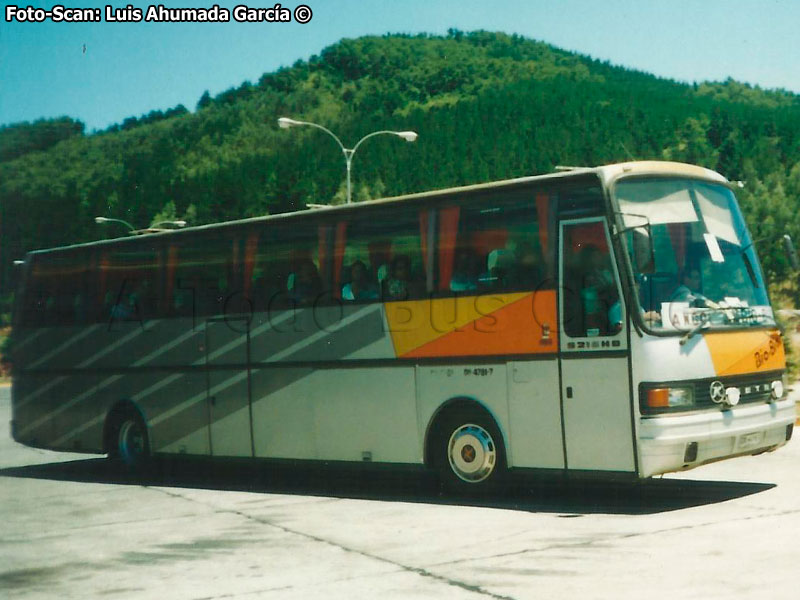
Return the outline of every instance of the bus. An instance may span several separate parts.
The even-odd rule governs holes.
[[[786,397],[784,348],[755,249],[729,182],[716,172],[692,165],[655,161],[559,169],[555,173],[30,252],[24,259],[14,315],[12,430],[16,442],[52,450],[110,454],[135,467],[163,454],[426,467],[435,470],[449,490],[481,490],[513,473],[595,474],[639,480],[732,457],[773,451],[791,440],[796,406]]]

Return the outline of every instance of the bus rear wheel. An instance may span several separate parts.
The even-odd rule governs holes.
[[[150,455],[147,431],[143,421],[139,415],[131,413],[126,413],[119,418],[114,429],[115,433],[111,440],[110,456],[119,459],[127,470],[140,471],[145,469],[149,464]]]
[[[506,469],[505,455],[500,433],[492,418],[480,409],[458,410],[445,418],[438,428],[434,449],[435,462],[442,487],[449,492],[468,495],[484,493],[496,486],[504,476]]]

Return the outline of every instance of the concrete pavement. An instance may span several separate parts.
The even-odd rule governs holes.
[[[232,598],[330,599],[403,598],[505,599],[574,598],[796,598],[800,551],[796,541],[800,528],[800,444],[795,440],[777,453],[728,461],[651,482],[643,488],[606,485],[573,486],[516,484],[498,496],[478,502],[458,502],[440,498],[432,481],[424,476],[280,469],[263,465],[181,461],[141,479],[118,474],[111,462],[97,457],[40,451],[14,444],[3,425],[0,436],[0,596],[14,598],[173,598],[190,600]],[[8,389],[0,389],[0,423],[9,419]]]

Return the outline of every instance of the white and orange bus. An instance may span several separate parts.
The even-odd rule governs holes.
[[[790,440],[796,408],[784,395],[784,350],[755,251],[729,182],[713,171],[678,163],[636,162],[531,177],[33,252],[25,258],[14,321],[13,436],[20,443],[49,449],[110,454],[134,465],[153,455],[175,454],[416,465],[437,469],[450,488],[481,489],[509,472],[601,473],[635,479],[690,468],[721,459],[773,450]]]

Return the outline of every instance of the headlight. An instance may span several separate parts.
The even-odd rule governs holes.
[[[692,387],[673,387],[669,388],[657,388],[646,390],[645,406],[649,409],[659,409],[686,408],[694,406],[694,396]]]

